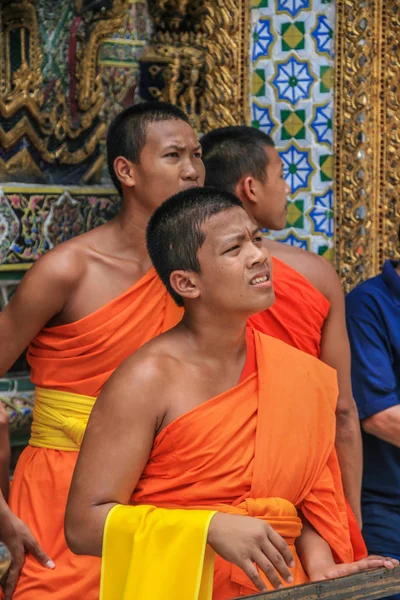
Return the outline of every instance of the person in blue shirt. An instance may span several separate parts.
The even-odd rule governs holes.
[[[362,427],[364,459],[362,500],[363,533],[369,553],[400,558],[400,264],[387,259],[381,274],[357,286],[346,298],[347,324],[351,348],[353,393],[357,404]],[[389,600],[400,600],[400,594],[392,595]]]

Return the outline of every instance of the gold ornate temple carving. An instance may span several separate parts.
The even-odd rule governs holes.
[[[396,0],[367,0],[358,4],[350,0],[338,0],[336,4],[336,45],[335,118],[336,174],[335,197],[336,229],[336,262],[346,291],[363,280],[376,274],[386,258],[399,258],[398,228],[400,224],[400,167],[398,159],[400,148],[400,6]]]
[[[200,131],[205,132],[215,127],[249,121],[248,98],[249,69],[248,62],[249,38],[249,4],[244,0],[216,0],[212,2],[193,0],[149,0],[148,5],[154,28],[150,43],[141,60],[142,70],[141,90],[148,99],[162,99],[178,105],[192,116],[196,128]]]
[[[127,0],[117,0],[107,3],[113,6],[106,10],[84,12],[81,0],[71,4],[69,47],[64,48],[68,63],[65,77],[53,77],[48,81],[43,74],[42,67],[44,51],[40,34],[37,11],[34,0],[4,1],[0,5],[0,145],[2,149],[0,160],[0,176],[2,180],[47,181],[45,170],[58,173],[60,182],[64,171],[70,183],[97,182],[104,159],[99,150],[99,143],[105,132],[105,124],[98,118],[104,101],[96,62],[99,45],[103,39],[118,28],[123,18]]]

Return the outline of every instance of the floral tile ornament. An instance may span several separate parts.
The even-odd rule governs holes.
[[[317,233],[324,233],[328,238],[332,238],[334,232],[333,209],[333,193],[332,189],[329,189],[324,195],[316,196],[314,198],[314,206],[308,213],[308,215],[312,221],[313,231]]]
[[[305,124],[306,118],[306,114],[305,110],[297,110],[293,111],[285,109],[280,111],[281,123],[282,123],[281,140],[288,140],[292,138],[298,140],[302,140],[306,139],[306,128]]]
[[[315,79],[310,70],[309,62],[296,59],[292,54],[289,59],[284,62],[277,64],[276,76],[273,78],[272,82],[276,89],[279,100],[286,100],[295,105],[301,99],[309,98],[310,88]]]
[[[296,200],[294,201],[290,201],[288,202],[286,222],[286,228],[294,227],[295,228],[300,228],[300,229],[304,228],[304,200]]]
[[[311,124],[311,128],[312,128],[316,136],[319,143],[326,143],[332,146],[333,142],[333,131],[332,127],[333,111],[333,104],[330,100],[330,102],[322,106],[315,107],[315,117]]]
[[[315,169],[310,160],[310,150],[302,150],[293,144],[285,151],[279,153],[283,162],[283,170],[285,179],[289,184],[293,195],[300,190],[309,189],[309,180]]]
[[[100,225],[115,217],[120,208],[121,200],[115,189],[102,186],[72,186],[68,188],[63,186],[19,185],[5,184],[0,192],[0,270],[25,269],[55,245]]]
[[[308,250],[309,248],[309,243],[308,239],[301,238],[296,232],[291,232],[293,233],[289,233],[286,237],[282,239],[283,242],[291,246],[297,247],[304,250]]]
[[[19,234],[20,226],[18,219],[7,198],[2,193],[0,189],[0,202],[1,206],[0,217],[0,263],[4,260],[13,243],[15,242]]]
[[[292,22],[283,23],[281,28],[282,44],[282,51],[299,50],[304,50],[305,46],[305,23],[306,22],[302,21],[292,23]]]
[[[272,131],[276,128],[276,124],[272,118],[271,115],[269,106],[261,106],[255,101],[253,101],[252,106],[252,115],[251,126],[262,130],[269,135],[271,135]]]
[[[252,61],[256,61],[259,57],[267,57],[269,53],[269,49],[274,40],[274,37],[271,32],[271,21],[269,18],[261,17],[257,23],[253,31],[253,40]]]
[[[252,95],[256,97],[259,96],[265,96],[265,88],[266,84],[265,79],[265,69],[255,69],[252,73]]]
[[[331,57],[333,50],[333,30],[326,16],[324,15],[318,15],[317,19],[318,23],[312,34],[316,42],[317,46],[317,51],[320,53],[326,53]]]
[[[278,12],[282,11],[287,12],[294,18],[298,13],[300,11],[304,9],[308,9],[310,6],[310,0],[278,0],[277,5],[277,10]]]
[[[334,206],[333,179],[333,123],[332,115],[334,76],[333,52],[335,28],[335,3],[330,0],[252,0],[251,19],[253,32],[258,31],[262,23],[269,22],[266,49],[263,55],[260,43],[255,49],[253,40],[250,57],[254,54],[258,57],[251,63],[252,79],[250,104],[251,108],[251,125],[271,135],[283,161],[285,178],[291,187],[291,193],[288,199],[288,210],[286,228],[278,232],[267,231],[268,237],[315,252],[331,260],[333,256]]]

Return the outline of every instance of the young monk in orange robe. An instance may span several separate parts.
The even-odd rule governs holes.
[[[339,397],[336,411],[337,423],[336,448],[340,464],[345,494],[357,519],[361,524],[360,500],[362,465],[361,437],[357,409],[352,395],[350,375],[350,353],[344,313],[344,298],[340,282],[332,265],[316,254],[270,240],[265,240],[272,255],[276,301],[270,309],[250,318],[250,324],[260,331],[278,338],[320,359],[338,371]],[[283,177],[282,162],[270,137],[257,129],[244,126],[219,128],[202,137],[203,158],[206,169],[206,184],[222,188],[235,193],[262,229],[279,230],[286,226],[287,196],[290,190]]]
[[[216,554],[213,600],[228,600],[254,591],[350,573],[380,565],[394,566],[398,562],[377,557],[355,561],[334,445],[337,384],[335,371],[318,360],[279,341],[251,329],[246,330],[247,317],[271,306],[274,299],[269,256],[260,231],[234,195],[211,188],[189,190],[171,198],[154,213],[147,230],[149,253],[162,280],[179,305],[186,307],[182,323],[144,346],[117,369],[101,393],[89,421],[70,492],[66,518],[66,534],[69,545],[76,552],[101,556],[104,530],[102,600],[139,597],[143,600],[199,599],[198,592],[188,595],[186,565],[192,563],[193,546],[190,540],[171,556],[182,535],[191,540],[190,532],[199,510],[210,516],[203,524],[208,543]],[[108,573],[108,563],[118,557],[119,535],[132,537],[131,548],[114,563],[116,572]],[[140,521],[127,532],[129,515],[141,514]],[[159,549],[154,546],[153,537],[160,535]],[[162,555],[171,567],[163,569]],[[127,571],[121,570],[121,562],[127,561]],[[197,540],[197,524],[192,537]],[[138,557],[130,565],[130,555]]]
[[[145,242],[146,225],[155,208],[172,193],[204,183],[204,173],[199,142],[185,115],[178,108],[162,103],[148,103],[128,109],[119,115],[109,129],[107,144],[111,175],[123,196],[123,207],[115,220],[51,250],[27,273],[7,308],[0,315],[0,370],[4,373],[29,342],[28,359],[32,368],[32,380],[37,386],[31,441],[19,460],[12,485],[10,505],[16,516],[4,512],[6,526],[0,525],[0,535],[10,546],[14,561],[7,582],[7,597],[10,598],[24,559],[24,549],[31,549],[18,516],[28,525],[44,550],[56,565],[54,570],[44,569],[29,553],[13,599],[18,600],[67,600],[73,599],[98,600],[100,562],[94,558],[74,556],[67,548],[63,533],[64,514],[69,486],[85,426],[95,399],[113,370],[128,356],[140,346],[178,322],[183,314],[173,303],[151,265]]]

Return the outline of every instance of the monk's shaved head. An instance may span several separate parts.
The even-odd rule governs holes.
[[[158,274],[178,306],[183,306],[182,297],[176,293],[170,284],[170,276],[173,271],[178,270],[193,271],[200,274],[200,266],[197,254],[206,239],[201,227],[209,218],[222,212],[237,207],[242,207],[241,201],[234,195],[228,192],[209,187],[204,188],[193,188],[182,192],[171,197],[156,210],[149,222],[147,230],[147,246],[149,255]]]
[[[135,163],[139,163],[141,152],[146,142],[147,131],[149,124],[159,122],[178,119],[190,124],[189,119],[185,113],[177,107],[168,103],[162,102],[145,102],[129,107],[117,115],[109,126],[106,145],[107,147],[107,162],[110,176],[117,190],[122,194],[122,189],[121,184],[114,170],[114,162],[117,157],[121,156]]]

